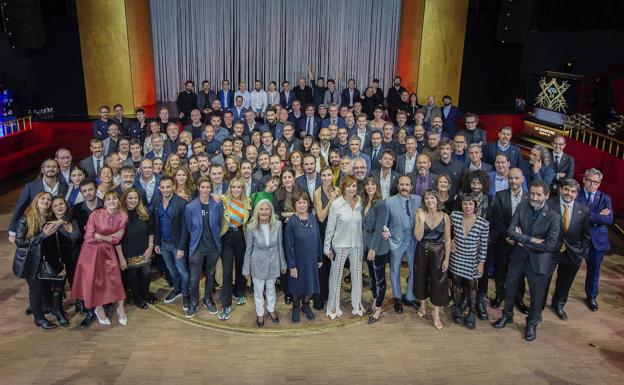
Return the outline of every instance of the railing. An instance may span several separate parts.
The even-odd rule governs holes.
[[[25,116],[27,117],[22,117],[4,121],[0,121],[0,138],[20,133],[20,132],[32,130],[32,120],[31,116]]]
[[[624,142],[607,135],[602,134],[595,131],[579,128],[574,125],[570,127],[569,137],[571,138],[598,149],[606,152],[616,157],[624,159]]]

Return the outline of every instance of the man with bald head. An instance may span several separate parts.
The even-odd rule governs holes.
[[[425,191],[430,188],[433,188],[437,177],[438,176],[430,172],[431,165],[431,161],[428,155],[421,154],[416,157],[416,170],[408,174],[412,182],[412,193],[423,197]]]

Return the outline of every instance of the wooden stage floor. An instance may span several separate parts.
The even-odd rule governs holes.
[[[330,327],[314,334],[253,334],[235,330],[225,331],[181,321],[177,316],[156,309],[140,310],[128,303],[128,326],[122,327],[113,319],[113,327],[103,327],[95,323],[86,331],[78,330],[79,316],[72,317],[72,327],[45,332],[34,327],[31,316],[23,315],[27,302],[27,288],[25,282],[14,277],[10,267],[14,251],[6,240],[6,229],[19,189],[0,195],[0,384],[234,384],[490,384],[624,384],[624,265],[622,241],[613,238],[613,250],[618,250],[620,255],[610,254],[603,265],[599,313],[591,313],[582,302],[584,267],[579,274],[566,307],[570,320],[563,323],[547,308],[535,342],[527,343],[522,339],[524,319],[516,314],[516,324],[501,330],[494,330],[488,322],[478,321],[476,331],[453,325],[447,315],[442,318],[446,328],[441,332],[434,329],[430,318],[420,319],[412,308],[399,317],[390,309],[379,323],[371,325],[349,319],[350,327]],[[249,296],[247,304],[234,310],[246,309],[248,316],[230,319],[234,327],[243,317],[247,329],[252,318],[253,299]],[[282,329],[292,328],[282,304]],[[325,317],[317,321],[321,324],[332,325]],[[501,313],[490,309],[490,319]],[[346,317],[350,311],[350,306],[342,306]],[[201,316],[206,319],[210,316],[203,310]],[[157,292],[162,299],[164,289]]]

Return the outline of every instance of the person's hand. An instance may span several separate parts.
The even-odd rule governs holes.
[[[10,243],[15,246],[15,239],[16,239],[15,235],[9,235],[8,238],[9,243]]]
[[[565,177],[567,175],[564,173],[557,173],[557,179],[561,179]]]
[[[374,250],[370,249],[367,254],[367,260],[369,261],[373,261],[375,258],[376,252]]]
[[[383,239],[386,240],[388,240],[391,236],[391,231],[390,233],[389,229],[384,229],[381,234]]]
[[[534,173],[538,173],[542,167],[542,163],[541,158],[539,159],[537,159],[531,162],[532,170]]]
[[[317,265],[318,269],[319,267],[320,269],[323,264],[322,260],[321,262],[318,262]]]
[[[203,112],[205,114],[210,114],[208,113],[212,112],[212,110],[208,108],[204,109]]]
[[[610,210],[607,208],[604,209],[599,212],[599,215],[607,216],[611,214],[611,210]]]
[[[522,234],[522,231],[520,227],[518,226],[516,226],[514,230],[516,233],[521,234]]]
[[[504,240],[509,244],[513,246],[514,244],[515,246],[515,241],[511,240],[513,239],[507,238]]]
[[[291,268],[290,271],[290,276],[293,278],[298,278],[298,273],[297,268]]]
[[[477,267],[477,272],[480,276],[481,275],[483,274],[484,266],[484,262],[479,262],[478,266]]]
[[[102,236],[98,233],[94,233],[94,239],[97,241],[102,241]]]
[[[182,112],[179,113],[179,117],[181,120],[184,116],[184,113]]]
[[[52,223],[46,223],[43,227],[42,232],[47,236],[54,234],[58,227],[59,226],[56,226]]]
[[[447,258],[446,257],[443,261],[442,266],[442,272],[446,272],[448,269],[449,263],[449,259]]]
[[[126,258],[120,257],[119,260],[120,268],[123,272],[124,271],[127,269],[127,263],[125,259]]]
[[[66,270],[64,267],[63,269],[58,275],[61,277],[65,277],[66,275]]]
[[[337,198],[338,194],[337,190],[335,189],[331,192],[330,192],[329,196],[329,200],[332,201],[336,198]]]
[[[422,208],[418,208],[420,209],[417,209],[416,214],[417,218],[421,220],[420,221],[424,222],[426,218],[426,213]]]
[[[531,243],[540,244],[541,244],[545,241],[542,239],[532,237],[530,240]]]
[[[221,195],[219,194],[213,194],[215,193],[211,194],[211,197],[212,195],[214,201],[218,203],[221,201]]]
[[[157,254],[161,254],[161,251],[160,246],[156,245],[154,248],[154,250]]]
[[[332,251],[331,250],[327,253],[326,254],[326,255],[329,259],[333,261],[334,259],[334,255]]]
[[[252,277],[250,276],[252,275],[248,274],[244,276],[246,277],[245,278],[248,280]]]
[[[281,271],[280,271],[282,275],[286,274],[287,269],[286,271],[286,269],[281,269]]]
[[[452,253],[456,251],[456,244],[454,239],[452,239],[451,242],[451,251]]]
[[[148,248],[144,251],[143,256],[146,261],[150,261],[152,257],[153,250],[153,246],[148,246]]]
[[[178,259],[182,259],[183,258],[185,253],[184,252],[183,250],[178,250],[176,254],[176,258]]]

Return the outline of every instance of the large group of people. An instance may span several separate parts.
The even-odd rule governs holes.
[[[273,323],[281,322],[275,306],[279,296],[292,308],[291,323],[315,319],[314,308],[333,320],[342,316],[341,293],[346,284],[351,290],[351,313],[374,324],[382,318],[389,278],[394,312],[402,314],[407,306],[423,318],[431,311],[434,327],[443,330],[442,310],[452,302],[452,321],[473,330],[478,320],[489,320],[488,308],[504,307],[502,317],[492,324],[499,329],[514,321],[514,308],[527,315],[526,340],[535,339],[553,273],[557,271],[551,307],[560,320],[569,318],[564,310],[570,288],[583,260],[588,266],[585,287],[588,309],[597,311],[600,264],[609,246],[606,227],[614,221],[609,197],[599,189],[603,176],[599,169],[584,170],[582,187],[575,179],[574,158],[565,153],[565,137],[554,136],[551,150],[535,144],[526,160],[512,140],[512,128],[500,127],[497,140],[489,142],[474,113],[462,113],[446,95],[440,107],[431,95],[424,106],[402,86],[398,75],[385,95],[376,79],[361,93],[352,78],[341,92],[333,79],[299,79],[294,89],[284,80],[281,92],[273,81],[266,91],[258,80],[250,93],[243,81],[234,92],[225,79],[216,93],[205,80],[196,94],[194,82],[187,81],[177,99],[178,116],[171,118],[168,107],[161,107],[156,118],[148,119],[143,108],[136,109],[136,120],[125,117],[122,105],[100,108],[100,118],[94,122],[89,157],[75,162],[69,149],[59,147],[54,158],[43,161],[39,178],[26,184],[17,201],[10,226],[9,240],[17,246],[13,271],[28,283],[30,307],[36,326],[49,330],[58,326],[44,316],[50,312],[61,326],[69,326],[62,299],[75,301],[75,311],[85,314],[80,327],[87,327],[95,318],[102,325],[112,324],[107,314],[114,310],[121,326],[129,323],[124,306],[127,293],[138,308],[145,309],[160,300],[180,305],[189,319],[203,308],[225,322],[237,306],[244,306],[252,291],[258,327],[264,327],[265,310]],[[156,298],[149,290],[154,267],[172,288],[164,298]],[[365,303],[362,295],[366,285],[372,293],[372,303]],[[202,273],[205,277],[203,298],[199,289]],[[491,280],[496,295],[487,298]],[[524,300],[528,283],[530,302]]]

